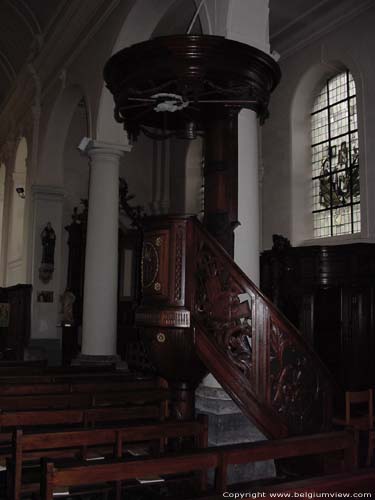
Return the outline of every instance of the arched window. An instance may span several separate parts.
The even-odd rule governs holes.
[[[350,71],[345,71],[326,81],[315,99],[311,116],[312,142],[313,222],[313,230],[314,238],[328,237],[361,232],[360,215],[359,149],[358,142],[356,91],[355,83]]]

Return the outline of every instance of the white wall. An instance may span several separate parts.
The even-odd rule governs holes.
[[[26,275],[24,244],[24,230],[25,200],[16,192],[16,188],[23,188],[25,194],[28,150],[26,139],[22,138],[19,143],[16,154],[14,169],[12,176],[11,191],[11,200],[10,217],[8,229],[9,234],[7,254],[6,285],[8,286],[15,285],[19,283],[25,283]]]
[[[263,192],[263,248],[272,247],[272,233],[283,234],[295,245],[311,243],[312,229],[310,214],[311,195],[309,191],[311,171],[310,164],[310,111],[315,90],[319,87],[324,79],[340,71],[344,67],[348,67],[356,80],[359,124],[362,231],[360,235],[350,235],[322,240],[314,240],[315,244],[355,241],[366,241],[375,239],[375,198],[372,194],[375,184],[375,170],[371,162],[375,152],[375,143],[373,139],[375,130],[375,113],[373,105],[375,98],[375,67],[373,63],[373,54],[375,47],[375,38],[373,34],[375,19],[375,6],[357,17],[350,19],[323,37],[299,50],[280,62],[282,73],[282,82],[271,98],[270,117],[264,127],[262,136],[264,167]]]
[[[88,134],[87,125],[87,111],[85,105],[81,105],[76,107],[68,132],[66,140],[63,159],[64,169],[64,193],[65,193],[63,205],[63,227],[61,243],[61,254],[62,258],[60,292],[62,294],[66,288],[67,281],[68,259],[69,252],[68,245],[68,233],[64,228],[72,223],[71,217],[73,213],[74,207],[80,207],[81,199],[88,199],[89,171],[89,163],[87,157],[82,155],[77,147],[83,137]]]

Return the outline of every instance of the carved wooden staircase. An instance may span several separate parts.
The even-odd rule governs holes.
[[[149,218],[146,224],[142,265],[143,302],[137,313],[137,319],[151,356],[161,375],[166,377],[175,393],[175,412],[177,417],[188,418],[192,412],[193,391],[205,372],[199,360],[210,371],[240,408],[266,436],[274,438],[289,435],[313,433],[328,429],[331,418],[332,394],[332,381],[329,373],[309,344],[296,329],[257,288],[220,245],[194,217],[168,217]]]

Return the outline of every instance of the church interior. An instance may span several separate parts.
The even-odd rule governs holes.
[[[371,163],[375,125],[375,72],[373,63],[375,4],[369,0],[0,0],[0,497],[9,500],[66,498],[131,500],[302,497],[328,495],[370,499],[375,493],[373,392],[375,388],[375,212],[375,170]]]

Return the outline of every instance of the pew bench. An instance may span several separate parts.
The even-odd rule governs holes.
[[[0,396],[40,395],[45,394],[54,394],[87,393],[118,392],[140,390],[153,389],[158,387],[158,380],[149,378],[136,378],[133,380],[116,380],[108,383],[105,378],[94,382],[90,380],[86,381],[64,382],[24,383],[8,383],[0,385]]]
[[[45,461],[42,488],[42,500],[52,500],[54,489],[61,487],[73,487],[131,480],[148,476],[177,474],[214,469],[215,473],[215,494],[221,494],[228,489],[227,478],[227,470],[229,465],[247,463],[266,460],[313,455],[342,454],[341,466],[343,471],[352,471],[356,464],[356,442],[354,436],[348,432],[332,433],[318,434],[311,436],[301,436],[271,441],[263,441],[239,445],[230,445],[212,448],[194,450],[188,453],[180,453],[167,455],[156,458],[149,458],[138,460],[113,460],[98,464],[90,464],[85,466],[61,467],[51,461]]]
[[[64,409],[72,408],[135,405],[151,403],[157,403],[161,404],[169,399],[169,390],[162,388],[154,388],[152,389],[142,389],[129,391],[99,392],[79,392],[63,394],[41,394],[23,395],[0,396],[0,410],[16,410],[20,411],[24,410],[45,409]]]
[[[139,406],[117,407],[105,407],[101,408],[42,410],[6,412],[0,412],[0,457],[3,458],[9,456],[11,452],[10,447],[13,431],[17,429],[22,429],[28,432],[50,432],[54,430],[81,428],[99,428],[105,426],[114,425],[119,426],[137,421],[163,421],[166,417],[165,406],[163,402],[162,404],[147,404]]]
[[[141,376],[131,372],[111,370],[106,370],[102,368],[91,369],[87,368],[83,370],[76,367],[71,367],[68,369],[51,368],[43,369],[36,367],[27,368],[11,367],[4,369],[0,369],[0,384],[18,384],[41,383],[71,382],[82,381],[90,381],[94,383],[106,380],[107,382],[124,381],[131,381]]]
[[[122,457],[125,446],[131,443],[150,443],[154,451],[160,452],[164,445],[165,440],[173,438],[193,438],[195,446],[200,448],[207,447],[208,433],[207,417],[200,415],[196,421],[171,421],[140,425],[133,425],[126,427],[89,430],[79,430],[48,433],[24,434],[22,430],[16,430],[13,435],[12,457],[8,462],[7,487],[8,497],[19,500],[21,493],[27,493],[38,492],[40,488],[39,482],[35,482],[35,467],[31,471],[34,481],[22,483],[22,476],[23,464],[28,461],[47,457],[51,458],[74,457],[78,454],[84,459],[89,457],[91,452],[118,457]],[[30,466],[27,470],[30,474]]]

